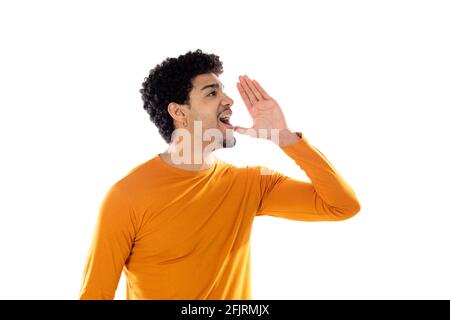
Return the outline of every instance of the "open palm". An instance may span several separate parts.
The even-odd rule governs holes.
[[[287,129],[287,125],[282,111],[278,103],[270,96],[267,93],[256,80],[251,80],[248,76],[240,76],[237,85],[238,90],[253,120],[253,124],[252,128],[246,128],[238,126],[234,127],[237,132],[261,138],[270,139],[272,130],[273,129],[282,131]]]

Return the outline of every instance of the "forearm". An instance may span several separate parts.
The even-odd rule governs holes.
[[[313,186],[319,197],[331,208],[337,211],[352,214],[359,211],[359,202],[352,188],[339,173],[325,156],[319,150],[309,143],[304,136],[295,143],[286,145],[283,147],[280,146],[285,153],[294,160],[299,167],[303,170],[310,179]]]

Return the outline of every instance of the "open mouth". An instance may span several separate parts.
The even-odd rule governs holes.
[[[219,121],[223,124],[228,128],[233,128],[233,127],[229,121],[231,116],[231,114],[227,115],[225,115],[219,116]]]

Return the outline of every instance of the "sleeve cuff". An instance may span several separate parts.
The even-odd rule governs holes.
[[[305,144],[309,145],[309,142],[302,132],[295,132],[300,139],[296,142],[280,148],[284,151],[287,151],[295,149],[299,146],[305,145]]]

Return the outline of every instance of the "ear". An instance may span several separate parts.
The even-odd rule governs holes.
[[[169,102],[167,109],[169,113],[174,120],[175,122],[179,122],[182,123],[182,122],[187,120],[186,115],[186,109],[183,105],[172,102],[170,104]]]

